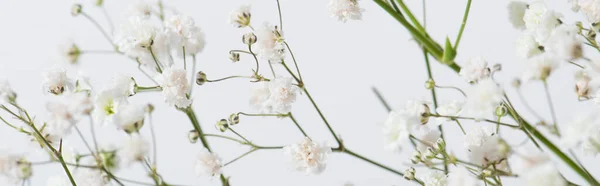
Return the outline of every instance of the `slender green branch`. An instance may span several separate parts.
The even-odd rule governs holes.
[[[349,155],[367,162],[371,164],[386,170],[392,173],[396,174],[400,176],[404,176],[404,174],[391,168],[381,164],[363,156],[356,153],[348,149],[339,150],[337,149],[332,149],[335,151],[342,152]],[[411,181],[414,181],[422,185],[423,185],[423,182],[416,178]]]
[[[229,76],[222,78],[211,80],[207,80],[207,82],[217,82],[229,79],[240,78],[247,78],[251,79],[254,77],[248,76],[243,76],[236,75],[232,76]]]
[[[160,73],[162,73],[162,69],[160,63],[156,57],[153,51],[151,45],[148,49],[157,67],[156,66],[156,70]]]
[[[259,73],[259,62],[257,58],[255,53],[252,50],[252,45],[250,44],[248,44],[248,50],[249,50],[251,55],[254,57],[256,65],[256,68],[255,73]],[[274,70],[273,72],[274,76],[275,76]],[[271,70],[273,70],[272,67]]]
[[[400,6],[404,12],[408,17],[416,28],[417,30],[421,32],[421,34],[425,35],[426,32],[425,29],[415,17],[408,7],[406,5],[403,0],[395,0]]]
[[[449,118],[454,120],[459,119],[469,120],[478,121],[485,121],[491,123],[497,124],[509,127],[517,129],[521,127],[518,125],[514,125],[506,123],[499,122],[494,120],[486,119],[479,119],[470,117],[452,116],[447,116],[435,114],[431,114],[428,116],[434,117],[438,117]]]
[[[189,94],[191,97],[194,87],[196,86],[194,86],[196,71],[196,67],[197,63],[196,59],[196,55],[194,55],[196,54],[192,55],[192,73],[191,73],[189,81],[190,81],[190,89]]]
[[[283,31],[282,16],[280,4],[280,1],[278,0],[276,0],[277,4],[278,11],[279,17],[279,22],[280,30]]]
[[[152,141],[152,145],[153,159],[152,164],[153,162],[153,166],[156,170],[157,162],[157,141],[154,129],[154,127],[152,119],[152,112],[148,113],[148,119],[149,125]]]
[[[288,43],[284,41],[284,43],[286,47],[290,53],[291,56],[293,61],[298,74],[298,76],[301,82],[303,80],[298,66],[296,59]]]
[[[259,150],[256,148],[252,148],[252,149],[246,152],[230,161],[224,164],[223,163],[223,167],[224,167],[244,157],[249,154],[252,154],[250,153],[257,151],[255,150]]]
[[[234,130],[230,127],[230,128],[227,129],[232,132],[237,136],[241,138],[248,143],[251,144],[251,141],[250,141]]]
[[[462,37],[463,32],[466,25],[470,10],[472,0],[468,0],[467,3],[465,11],[463,17],[461,25],[457,38],[455,42],[454,47],[455,51],[457,49],[459,44]]]
[[[304,136],[307,137],[309,136],[307,134],[299,124],[295,118],[292,114],[291,111],[288,115],[288,116],[293,122]]]
[[[143,92],[153,92],[162,91],[162,87],[158,86],[146,87],[139,86],[135,86],[134,88],[134,92],[136,93]]]
[[[83,16],[91,22],[102,34],[105,38],[114,48],[116,51],[116,48],[114,44],[113,45],[113,41],[109,35],[98,22],[86,13],[85,12],[81,12],[82,17]]]
[[[372,90],[380,102],[388,112],[391,112],[392,110],[391,106],[389,105],[377,88],[373,87],[372,86]]]
[[[313,106],[316,110],[323,121],[326,125],[328,129],[335,139],[339,146],[339,147],[343,148],[343,143],[335,133],[327,120],[321,111],[312,97],[306,88],[307,87],[302,87],[303,90],[309,99]]]
[[[560,132],[558,128],[557,122],[555,109],[551,96],[548,86],[548,84],[546,80],[543,81],[544,87],[544,89],[549,107],[551,114],[552,119],[552,123],[553,131],[550,131],[554,134],[555,134],[560,137]]]
[[[187,70],[187,66],[186,55],[185,46],[183,46],[182,49],[183,57],[182,55],[183,59],[184,65],[184,70]],[[194,73],[193,71],[192,73]]]

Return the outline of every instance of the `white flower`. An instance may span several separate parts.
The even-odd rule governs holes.
[[[153,14],[157,11],[153,9],[152,4],[146,1],[141,0],[137,0],[130,8],[130,11],[128,11],[133,13],[132,16],[138,16],[142,18],[147,19]]]
[[[578,116],[572,121],[569,124],[563,133],[562,141],[567,147],[574,148],[581,147],[586,154],[590,154],[597,155],[600,151],[600,120],[595,112],[590,112]]]
[[[242,5],[230,12],[229,23],[233,25],[235,27],[240,28],[245,27],[250,25],[251,18],[250,7],[249,5]]]
[[[77,46],[72,42],[69,41],[65,43],[61,45],[60,44],[59,51],[60,49],[59,53],[62,59],[70,64],[77,64],[81,52]]]
[[[421,180],[423,181],[424,185],[425,186],[446,186],[447,184],[447,177],[443,172],[439,171],[432,170],[423,176],[421,176]]]
[[[325,145],[321,145],[317,143],[312,141],[310,138],[306,137],[299,143],[286,146],[283,150],[286,155],[290,157],[292,161],[295,166],[296,170],[304,172],[307,174],[319,174],[324,170],[326,166],[325,162],[329,153],[331,153],[331,148]]]
[[[514,28],[520,29],[524,29],[525,27],[525,22],[523,18],[524,18],[525,12],[527,8],[527,3],[519,1],[511,1],[508,6],[509,14],[509,19]]]
[[[470,161],[475,164],[485,166],[491,163],[497,163],[504,158],[506,158],[507,154],[504,150],[502,142],[498,135],[487,131],[481,127],[477,127],[471,131],[466,134],[465,139],[464,145],[468,152]]]
[[[70,134],[71,128],[82,118],[90,114],[93,108],[92,103],[88,95],[82,92],[83,93],[70,93],[64,94],[57,99],[60,99],[54,102],[49,102],[46,106],[47,111],[50,113],[50,119],[46,122],[47,126],[45,132],[53,136],[58,137],[63,137],[66,135]]]
[[[166,103],[172,106],[175,106],[179,108],[187,108],[192,102],[187,96],[191,89],[190,85],[187,78],[187,71],[182,69],[174,68],[168,68],[163,70],[162,74],[157,78],[157,80],[162,88],[162,92],[165,98]]]
[[[578,12],[580,9],[580,7],[578,3],[579,3],[579,0],[568,0],[568,1],[571,6],[571,10],[575,12]]]
[[[197,159],[195,163],[195,168],[194,166],[195,171],[198,176],[210,176],[215,177],[220,175],[222,171],[222,162],[220,158],[214,153],[208,151],[207,149],[203,148],[199,154],[198,153]]]
[[[529,4],[529,8],[525,11],[524,19],[526,28],[534,33],[535,40],[540,44],[544,44],[551,31],[561,23],[558,19],[563,16],[553,11],[547,9],[543,1],[537,1]]]
[[[0,104],[8,103],[14,101],[15,97],[16,99],[16,94],[12,89],[8,81],[4,80],[0,80]]]
[[[590,88],[590,83],[592,79],[592,78],[587,71],[581,70],[583,71],[578,71],[575,76],[575,90],[577,95],[579,99],[583,98],[586,99],[590,97],[590,93],[593,91],[591,86]]]
[[[272,108],[268,101],[271,94],[269,87],[270,87],[268,82],[261,81],[256,83],[255,84],[251,91],[250,106],[255,110],[256,110],[261,113],[270,113],[272,110]]]
[[[46,186],[72,186],[72,185],[69,179],[64,176],[60,175],[62,176],[54,176],[49,178],[46,182]]]
[[[404,110],[405,113],[412,117],[414,117],[418,119],[421,123],[422,124],[426,124],[428,121],[428,116],[426,117],[424,116],[430,113],[429,107],[426,102],[419,100],[408,100],[405,105]]]
[[[584,13],[590,23],[596,23],[600,22],[600,1],[598,0],[578,0],[578,6],[580,7],[580,11]]]
[[[435,148],[437,140],[440,138],[441,134],[440,130],[435,129],[433,130],[426,126],[421,126],[414,133],[415,138],[419,139],[416,144],[417,144],[417,150],[421,152],[421,153],[425,153],[426,152],[428,148]]]
[[[533,29],[537,27],[540,23],[542,19],[542,18],[548,11],[543,1],[536,1],[532,3],[531,3],[525,11],[523,16],[523,20],[527,29]]]
[[[477,186],[479,181],[470,173],[465,169],[460,168],[462,169],[455,169],[448,174],[447,182],[447,186]]]
[[[142,127],[145,116],[145,106],[136,104],[121,104],[118,109],[119,111],[113,119],[113,122],[118,128],[130,133],[138,130]]]
[[[576,26],[563,24],[552,31],[546,43],[545,47],[545,51],[553,54],[560,59],[565,60],[573,60],[579,58],[583,55],[582,44],[577,38],[577,33],[578,35],[579,30]]]
[[[123,143],[121,148],[119,150],[118,154],[121,159],[125,164],[129,164],[134,162],[143,160],[150,148],[148,143],[143,137],[136,133],[131,133],[131,134],[127,136],[127,137]]]
[[[273,79],[269,82],[269,86],[270,96],[268,101],[270,104],[273,112],[280,113],[287,113],[291,111],[291,107],[292,103],[294,103],[296,99],[296,95],[299,91],[299,87],[293,84],[295,80],[293,78],[285,77],[281,77]]]
[[[545,80],[557,67],[558,69],[559,64],[555,57],[554,57],[552,53],[546,53],[529,58],[527,62],[527,65],[523,74],[523,81],[534,80]]]
[[[161,66],[170,66],[170,61],[165,59],[167,48],[167,42],[165,37],[156,26],[152,25],[146,18],[139,16],[134,16],[129,18],[128,23],[121,25],[121,27],[115,35],[114,42],[118,49],[120,51],[131,57],[135,58],[146,67],[153,70],[157,68],[157,63]],[[149,51],[152,50],[152,53]]]
[[[533,34],[531,31],[526,31],[517,39],[516,44],[517,54],[519,57],[526,58],[532,57],[532,56],[540,54],[544,51],[540,48],[542,48],[539,43],[537,43]]]
[[[330,0],[329,3],[329,11],[331,15],[331,17],[335,18],[342,22],[346,22],[348,20],[361,20],[362,18],[362,12],[364,12],[364,9],[359,6],[358,1],[359,0]]]
[[[490,69],[486,60],[482,57],[476,57],[468,60],[465,65],[464,64],[460,71],[459,75],[469,82],[476,82],[482,79],[487,79],[490,75]]]
[[[532,186],[567,186],[567,183],[557,169],[550,161],[546,161],[548,162],[541,163],[525,170],[523,174],[522,178],[525,185]]]
[[[165,27],[165,32],[170,42],[171,47],[175,50],[177,55],[183,56],[183,50],[184,46],[186,55],[194,55],[202,51],[205,45],[205,41],[204,34],[198,26],[196,26],[194,20],[190,16],[182,15],[171,15],[164,23]]]
[[[118,95],[123,97],[127,97],[135,94],[135,89],[134,91],[135,85],[135,81],[130,76],[126,76],[121,74],[118,74],[114,76],[112,80],[112,84],[110,85],[109,89],[112,89]]]
[[[436,107],[436,113],[443,116],[459,116],[462,109],[463,104],[460,102],[456,100],[452,100],[452,101],[445,104],[440,105],[437,109]],[[436,118],[436,124],[439,125],[445,122],[451,121],[451,119],[447,117],[440,117]]]
[[[393,151],[400,151],[405,144],[409,140],[409,136],[412,130],[420,125],[420,121],[418,117],[412,116],[408,114],[403,110],[398,111],[392,111],[390,112],[386,121],[384,125],[383,130],[385,141],[385,145],[386,149]]]
[[[257,42],[253,45],[253,49],[256,49],[256,53],[263,59],[268,60],[271,62],[281,62],[284,57],[284,47],[282,34],[277,27],[274,27],[266,23],[263,27],[256,29],[255,34],[257,37]]]
[[[92,186],[106,186],[105,179],[100,170],[85,168],[79,168],[73,175],[77,184],[79,185]]]
[[[121,95],[113,89],[106,89],[97,94],[94,101],[94,107],[93,114],[95,123],[100,123],[104,124],[112,122],[113,117],[116,112],[117,114],[117,109],[121,103],[122,104],[127,103],[127,99]]]
[[[57,95],[61,94],[65,91],[74,91],[74,84],[72,80],[67,77],[67,75],[66,70],[60,69],[52,69],[48,71],[47,71],[43,74],[44,78],[43,85],[43,90],[50,93]]]
[[[491,79],[484,79],[475,84],[471,88],[467,93],[467,98],[465,102],[464,110],[466,114],[470,114],[477,118],[482,118],[492,113],[499,104],[503,101],[503,97],[504,93],[503,89],[498,85]]]

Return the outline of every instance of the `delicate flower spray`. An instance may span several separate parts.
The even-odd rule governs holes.
[[[551,118],[540,117],[536,110],[529,110],[537,116],[536,126],[529,118],[522,117],[514,99],[507,94],[507,83],[499,81],[494,77],[503,67],[484,57],[474,57],[464,61],[456,59],[460,39],[467,23],[472,0],[468,0],[462,24],[454,43],[448,37],[444,45],[437,43],[424,28],[423,21],[417,20],[404,0],[373,0],[407,29],[424,51],[428,75],[424,86],[431,94],[431,99],[409,101],[402,107],[394,109],[387,104],[380,92],[373,90],[389,112],[382,126],[383,147],[393,153],[409,153],[409,159],[392,162],[377,162],[355,151],[352,145],[344,142],[329,121],[311,95],[300,71],[301,61],[297,61],[286,38],[295,36],[285,35],[281,13],[285,3],[276,0],[279,15],[277,24],[254,24],[251,5],[242,5],[233,9],[227,18],[233,28],[242,30],[239,49],[230,50],[227,57],[234,63],[251,63],[248,73],[215,78],[205,71],[196,71],[196,56],[202,54],[207,42],[200,22],[160,2],[136,2],[127,13],[130,17],[112,32],[113,24],[102,25],[86,12],[88,5],[74,4],[70,14],[94,23],[112,47],[108,49],[139,67],[144,76],[115,75],[110,84],[96,90],[86,78],[73,78],[67,68],[55,67],[42,75],[42,95],[50,100],[45,104],[47,117],[37,118],[18,102],[17,93],[6,80],[0,81],[0,118],[7,128],[26,136],[47,154],[51,163],[59,164],[63,173],[47,179],[47,186],[98,186],[140,184],[167,186],[176,181],[162,176],[166,171],[157,167],[157,149],[152,117],[161,115],[154,106],[132,98],[143,91],[162,95],[167,106],[186,114],[191,124],[187,137],[197,150],[192,170],[201,179],[215,179],[225,186],[245,184],[236,181],[236,175],[227,174],[232,164],[261,149],[282,154],[290,163],[290,170],[316,177],[327,170],[329,159],[335,155],[348,155],[419,185],[432,186],[461,186],[502,185],[514,180],[533,186],[563,186],[572,184],[596,185],[600,184],[577,159],[577,151],[589,156],[600,154],[600,121],[594,112],[579,115],[567,125],[559,125],[548,86],[552,76],[560,75],[559,68],[570,65],[576,67],[573,97],[582,102],[600,103],[599,65],[597,61],[586,57],[583,48],[588,47],[600,50],[596,40],[600,18],[600,0],[570,0],[571,7],[585,16],[586,21],[571,23],[564,20],[562,14],[551,9],[542,1],[524,2],[516,1],[508,2],[508,21],[522,34],[516,39],[516,55],[522,58],[523,74],[512,83],[519,95],[524,83],[543,83]],[[223,134],[205,134],[194,110],[193,88],[231,79],[247,79],[253,88],[249,91],[250,111],[237,111],[216,121],[214,127]],[[236,126],[244,124],[244,117],[277,117],[298,129],[297,142],[282,146],[256,144]],[[9,179],[13,185],[27,183],[38,165],[28,160],[26,155],[0,151],[0,175]],[[335,141],[323,141],[321,136],[309,135],[295,117],[294,104],[306,101],[310,103]],[[322,4],[334,20],[350,24],[363,18],[363,0],[331,0]],[[208,137],[229,140],[248,148],[247,152],[231,158],[212,149]],[[465,81],[460,85],[445,85],[443,79],[431,73],[430,57],[453,70]],[[518,146],[505,141],[507,130],[524,133],[528,144],[544,150],[537,154],[523,154],[517,150]],[[89,50],[70,43],[60,53],[70,65],[82,64]],[[118,170],[131,168],[135,164],[143,167],[148,180],[126,179],[118,175]],[[101,126],[111,128],[121,142],[116,145],[100,141],[94,128]],[[459,128],[463,139],[446,139],[444,132],[449,127]],[[74,149],[62,142],[65,138],[82,140],[86,149]],[[453,91],[464,96],[460,99],[446,100],[441,91]],[[566,171],[572,171],[583,180],[573,181],[561,175]],[[402,171],[387,165],[398,164],[411,165]],[[523,170],[515,169],[514,159],[522,160]],[[557,162],[564,162],[568,167],[558,171]],[[447,142],[464,144],[455,150]],[[89,125],[90,131],[79,130],[81,125]],[[463,127],[462,123],[475,123],[476,127]],[[566,149],[561,149],[553,141],[560,141]],[[104,6],[103,1],[99,0],[93,6]],[[460,151],[464,152],[465,158],[454,154]],[[285,69],[285,73],[276,73],[276,69]],[[147,83],[137,83],[144,77]],[[547,158],[555,153],[555,159]]]

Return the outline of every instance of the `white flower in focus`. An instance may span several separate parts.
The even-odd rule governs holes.
[[[499,136],[493,133],[489,132],[481,127],[477,127],[471,131],[466,133],[464,145],[468,151],[469,161],[478,165],[486,166],[490,163],[497,163],[504,158],[506,158],[507,154],[503,149],[503,145],[501,140]]]
[[[544,1],[539,0],[529,4],[528,8],[525,11],[523,16],[523,20],[527,29],[534,29],[539,25],[541,21],[543,16],[549,11],[544,3]]]
[[[296,95],[300,90],[298,86],[294,85],[294,79],[287,77],[280,77],[273,79],[269,82],[269,86],[270,96],[268,102],[275,113],[287,113],[291,111],[292,102],[293,104],[296,99]]]
[[[462,169],[456,169],[452,171],[448,174],[447,181],[447,186],[478,186],[479,180],[478,180],[470,173],[465,169],[460,168]]]
[[[545,45],[546,52],[552,53],[558,58],[564,60],[574,60],[579,58],[583,55],[582,42],[577,39],[577,37],[579,30],[576,26],[563,24],[552,31]]]
[[[196,26],[194,20],[190,16],[182,15],[173,15],[167,19],[164,24],[165,26],[165,32],[170,42],[171,47],[175,50],[178,56],[183,56],[183,49],[185,46],[185,51],[186,55],[194,55],[202,51],[205,45],[205,41],[204,34],[198,26]]]
[[[72,185],[69,179],[64,176],[52,176],[54,177],[50,177],[46,182],[46,186],[72,186]]]
[[[163,33],[147,19],[141,16],[134,16],[129,18],[129,21],[125,24],[121,25],[120,29],[116,33],[113,43],[117,46],[118,50],[130,57],[135,58],[146,67],[152,70],[157,68],[157,63],[162,66],[169,66],[171,61],[166,59],[167,53],[167,42]],[[152,53],[149,51],[152,50]]]
[[[396,151],[401,151],[406,142],[409,140],[409,136],[412,130],[420,126],[420,121],[418,117],[411,116],[401,109],[400,111],[392,111],[390,112],[386,121],[383,127],[383,130],[385,142],[385,146],[387,150]]]
[[[187,96],[191,89],[190,85],[187,78],[187,73],[185,70],[176,68],[168,68],[163,70],[162,74],[156,79],[162,87],[162,91],[165,98],[166,103],[172,106],[175,106],[179,108],[187,108],[192,102]]]
[[[119,156],[124,163],[125,165],[130,164],[134,162],[143,160],[150,148],[148,143],[143,137],[136,133],[131,133],[131,134],[127,136],[127,137],[123,143],[122,147],[120,148],[118,152]]]
[[[146,109],[145,105],[131,104],[121,104],[118,109],[119,111],[113,119],[113,123],[120,129],[125,131],[129,133],[137,131],[142,127],[145,116],[145,109]]]
[[[562,139],[563,144],[571,148],[576,148],[581,147],[586,154],[596,155],[600,153],[600,120],[595,112],[590,112],[578,116],[572,121],[569,124],[562,134],[563,134]]]
[[[469,83],[476,82],[482,79],[485,79],[489,77],[491,72],[487,62],[483,57],[476,57],[468,60],[465,65],[464,64],[460,71],[459,75],[469,82]]]
[[[250,25],[251,18],[250,7],[249,5],[242,5],[230,12],[229,23],[233,25],[235,27],[240,28],[245,27]]]
[[[96,95],[94,102],[94,109],[92,114],[94,118],[95,123],[99,123],[104,124],[112,122],[115,113],[117,113],[117,109],[121,103],[122,104],[127,103],[127,99],[121,95],[113,89],[108,89],[100,92]]]
[[[414,134],[415,138],[419,139],[416,144],[417,144],[417,150],[424,154],[427,150],[429,148],[435,148],[437,140],[440,138],[441,134],[440,130],[434,129],[433,130],[426,126],[421,126]]]
[[[65,91],[73,91],[74,89],[74,82],[70,79],[67,77],[67,73],[66,70],[60,69],[51,69],[51,70],[44,72],[43,77],[44,77],[43,86],[43,90],[50,93],[57,95],[61,94]]]
[[[540,164],[526,170],[522,176],[522,180],[526,185],[531,186],[566,186],[569,184],[564,179],[556,167],[549,160],[548,162]]]
[[[292,161],[295,166],[296,170],[304,172],[307,174],[319,174],[324,170],[326,166],[325,162],[329,153],[331,153],[331,148],[325,145],[321,145],[317,143],[312,141],[310,138],[306,137],[299,143],[286,146],[283,150],[286,155],[290,157]]]
[[[330,0],[329,3],[329,11],[331,15],[331,17],[338,19],[338,21],[345,22],[348,20],[361,20],[362,18],[362,12],[364,12],[364,9],[359,6],[358,0]]]
[[[223,167],[221,160],[217,155],[213,153],[208,151],[207,149],[203,148],[199,154],[198,153],[197,159],[195,163],[195,168],[194,166],[195,171],[198,176],[208,176],[215,177],[220,175],[222,171],[222,165]]]
[[[447,184],[447,177],[443,172],[434,170],[431,170],[426,174],[420,177],[423,182],[424,186],[446,186]]]
[[[528,59],[526,68],[523,74],[523,81],[534,80],[544,80],[549,77],[551,73],[559,66],[559,63],[554,56],[550,53],[543,53],[545,54],[538,55]]]
[[[268,82],[260,81],[262,82],[256,82],[251,92],[250,105],[253,109],[261,113],[270,113],[272,112],[272,108],[268,101],[271,95],[271,92],[269,88],[270,87]]]
[[[536,41],[534,36],[532,32],[528,31],[526,31],[517,39],[516,44],[517,54],[518,56],[526,59],[535,55],[541,54],[543,52],[542,48],[544,48],[538,44]]]
[[[514,28],[520,29],[524,29],[525,27],[525,22],[523,18],[524,18],[525,12],[528,6],[527,3],[519,1],[511,1],[508,5],[509,15],[509,19]]]
[[[425,116],[429,114],[430,114],[430,109],[426,102],[419,100],[408,100],[405,105],[404,112],[410,116],[411,117],[417,118],[420,122],[421,124],[425,124],[429,121],[429,116]]]
[[[16,99],[16,94],[11,87],[8,81],[4,80],[0,80],[0,104],[8,103],[14,101],[15,97]]]
[[[271,62],[281,62],[284,57],[284,46],[282,34],[275,25],[275,27],[268,24],[265,24],[263,27],[259,28],[254,32],[257,37],[257,42],[253,45],[253,49],[256,49],[256,53],[263,59],[268,60]]]
[[[480,81],[476,84],[472,86],[470,90],[466,93],[467,97],[463,111],[465,112],[465,114],[471,115],[477,118],[483,118],[493,113],[496,107],[503,101],[503,97],[504,93],[503,89],[498,85],[491,79],[485,79]]]
[[[578,0],[578,6],[580,9],[580,11],[584,13],[590,23],[596,23],[600,22],[600,1],[598,0]]]
[[[459,116],[462,109],[463,104],[460,102],[456,100],[452,100],[452,101],[445,104],[440,105],[437,109],[436,107],[436,113],[443,116]],[[439,125],[445,122],[451,121],[451,119],[447,117],[440,117],[436,118],[436,125]]]

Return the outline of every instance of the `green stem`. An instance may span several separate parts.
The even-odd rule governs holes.
[[[249,76],[241,76],[235,75],[237,76],[230,76],[226,77],[213,80],[208,80],[207,78],[207,82],[217,82],[229,79],[238,78],[251,78],[249,79],[253,78]]]
[[[391,113],[392,109],[391,107],[383,97],[381,93],[379,92],[377,88],[373,87],[372,86],[372,91],[373,91],[380,102],[389,113],[390,111]]]
[[[467,4],[463,17],[460,29],[456,40],[454,45],[454,49],[457,50],[459,44],[465,27],[467,22],[468,17],[470,10],[472,0],[468,0]]]
[[[296,69],[298,74],[298,76],[301,82],[303,80],[298,66],[296,59],[292,51],[287,42],[284,41],[284,43],[290,54],[294,63]]]
[[[321,111],[312,97],[308,91],[304,86],[303,88],[302,88],[305,93],[316,110],[323,121],[326,125],[328,129],[335,139],[338,144],[339,147],[343,148],[343,144],[342,142],[335,133],[327,120]]]
[[[305,137],[308,137],[307,133],[306,133],[296,120],[294,116],[293,116],[291,112],[288,115],[288,116],[294,123],[300,131]]]
[[[280,30],[283,31],[282,16],[280,4],[279,0],[276,0],[277,4],[278,11],[279,17],[279,22]]]
[[[144,92],[149,92],[162,91],[162,88],[159,86],[147,87],[137,86],[137,85],[133,88],[135,89],[134,91],[135,93]]]
[[[403,1],[404,0],[395,0],[400,6],[404,12],[408,17],[416,28],[419,31],[423,34],[427,33],[426,32],[425,29],[420,23],[414,16],[410,10]]]
[[[550,131],[560,137],[560,133],[558,129],[556,115],[555,109],[551,96],[548,86],[548,84],[546,80],[543,81],[544,87],[544,89],[549,107],[551,114],[552,119],[552,123],[553,131]]]
[[[90,16],[84,12],[82,12],[81,15],[83,16],[91,22],[102,34],[105,38],[114,48],[116,51],[116,47],[113,43],[113,40],[111,38],[98,22]]]
[[[423,51],[423,54],[425,59],[428,77],[431,80],[433,80],[433,77],[431,67],[427,53],[424,49]],[[431,89],[431,93],[433,102],[434,110],[436,110],[438,106],[437,97],[436,90],[435,92],[435,87],[432,87]],[[440,137],[443,141],[444,139],[444,134],[442,125],[438,125],[438,129],[440,132]],[[444,173],[447,174],[448,174],[448,168],[447,161],[448,160],[444,159]]]
[[[252,149],[246,152],[230,161],[224,164],[223,163],[223,167],[224,167],[244,157],[249,154],[250,154],[255,151],[259,149],[255,148],[252,148]]]
[[[403,176],[404,176],[404,174],[391,168],[376,162],[363,156],[356,153],[348,149],[338,150],[339,149],[334,149],[332,150],[342,152],[357,158],[367,162],[371,164],[381,168],[398,175]],[[415,179],[411,180],[414,181],[422,185],[423,185],[423,182],[415,178]]]

